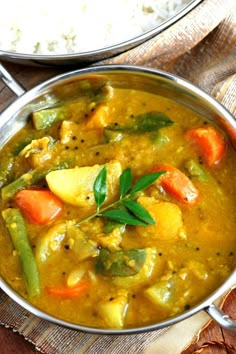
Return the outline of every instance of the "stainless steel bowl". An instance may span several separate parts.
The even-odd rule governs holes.
[[[190,2],[174,15],[162,23],[158,25],[152,29],[140,35],[126,41],[105,47],[94,50],[83,52],[71,54],[49,55],[42,55],[30,54],[18,53],[9,51],[5,51],[0,49],[0,60],[22,64],[26,65],[41,66],[61,66],[90,63],[107,58],[111,57],[134,47],[157,35],[169,27],[182,18],[201,2],[204,0],[191,0]]]
[[[113,87],[124,87],[143,90],[167,97],[178,102],[203,115],[221,126],[235,145],[236,129],[236,122],[232,115],[218,102],[198,88],[190,83],[176,76],[161,71],[135,66],[114,65],[100,66],[74,71],[60,75],[49,80],[26,92],[0,64],[0,75],[5,82],[19,97],[7,108],[2,113],[0,119],[0,144],[2,145],[26,123],[29,114],[34,110],[54,105],[59,100],[65,100],[71,97],[78,95],[78,81],[92,75],[105,82],[109,82]],[[198,304],[185,312],[170,319],[151,325],[144,327],[120,330],[116,330],[93,328],[75,324],[70,322],[63,321],[40,310],[30,304],[30,303],[20,296],[0,277],[0,286],[6,294],[23,307],[32,313],[41,318],[66,327],[91,333],[102,334],[132,334],[147,331],[151,331],[172,325],[187,318],[203,310],[222,326],[226,328],[236,330],[236,322],[220,311],[213,303],[236,283],[236,268],[219,288]]]

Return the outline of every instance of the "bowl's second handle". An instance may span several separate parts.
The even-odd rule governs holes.
[[[4,67],[0,62],[0,77],[4,83],[8,86],[9,89],[19,97],[25,93],[25,90],[12,76]]]
[[[234,320],[227,315],[218,308],[213,304],[210,305],[204,309],[213,320],[214,320],[222,327],[229,330],[236,330],[236,320]]]

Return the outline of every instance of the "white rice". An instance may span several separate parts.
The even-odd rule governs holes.
[[[191,0],[68,0],[64,1],[44,0],[6,0],[0,14],[0,49],[10,51],[21,53],[36,54],[61,54],[76,53],[98,49],[117,44],[137,36],[151,29],[169,18],[177,12]]]

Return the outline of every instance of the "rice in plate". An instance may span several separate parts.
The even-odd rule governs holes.
[[[19,53],[39,55],[54,55],[79,53],[104,48],[118,44],[141,35],[161,24],[175,15],[187,5],[193,1],[189,0],[118,0],[114,1],[106,0],[101,1],[91,0],[67,0],[66,3],[43,0],[39,2],[27,0],[8,0],[4,5],[4,11],[0,11],[0,50]]]

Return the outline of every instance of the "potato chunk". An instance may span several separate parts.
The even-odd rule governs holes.
[[[180,208],[176,204],[168,202],[158,202],[155,198],[145,197],[139,197],[138,202],[150,213],[157,224],[144,227],[140,226],[137,226],[136,229],[139,234],[144,237],[153,238],[160,240],[175,240],[179,238],[186,238],[183,225],[182,214]]]
[[[161,280],[155,284],[147,289],[145,290],[145,294],[148,298],[151,301],[155,304],[165,308],[169,308],[172,304],[172,300],[171,302],[170,300],[172,296],[171,282],[167,280]]]
[[[73,148],[73,147],[77,146],[79,148],[85,148],[98,145],[102,143],[103,141],[103,133],[101,129],[92,129],[88,130],[85,125],[86,124],[81,123],[77,123],[72,121],[66,120],[64,120],[61,125],[60,130],[60,140],[62,144],[65,144]],[[86,139],[83,138],[86,136]],[[86,134],[85,132],[86,129]]]
[[[51,191],[56,195],[63,201],[70,204],[77,206],[84,207],[88,207],[95,206],[95,201],[93,191],[93,186],[96,178],[99,173],[104,165],[95,165],[93,166],[80,167],[76,167],[72,169],[65,169],[51,172],[46,176],[46,180]],[[105,165],[107,168],[107,196],[106,201],[110,201],[118,193],[119,185],[119,178],[122,171],[120,163],[116,161],[110,162]]]
[[[109,298],[104,300],[104,301],[98,303],[97,308],[99,315],[103,318],[106,325],[110,328],[119,329],[123,328],[124,324],[125,317],[128,305],[128,291],[123,289],[120,289],[117,294],[109,296]]]
[[[90,114],[86,122],[85,123],[87,129],[92,129],[103,128],[107,126],[107,122],[109,111],[109,107],[105,105],[98,105]]]

